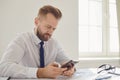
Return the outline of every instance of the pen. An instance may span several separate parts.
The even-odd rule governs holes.
[[[94,79],[97,80],[102,80],[111,78],[111,76],[104,76],[106,77],[101,77]]]
[[[7,80],[10,80],[12,78],[10,77],[9,76]]]

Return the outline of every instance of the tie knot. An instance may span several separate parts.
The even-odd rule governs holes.
[[[40,45],[43,45],[45,43],[42,41],[41,40]]]

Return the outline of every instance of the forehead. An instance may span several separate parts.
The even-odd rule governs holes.
[[[48,13],[45,18],[45,22],[46,21],[48,25],[50,25],[54,27],[56,27],[58,23],[58,19],[57,19],[50,13]]]

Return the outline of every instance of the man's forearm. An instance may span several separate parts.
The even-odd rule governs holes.
[[[25,67],[15,63],[7,62],[1,62],[0,65],[0,76],[10,77],[17,78],[37,78],[36,73],[37,72],[37,68],[35,68]]]
[[[38,68],[37,72],[36,76],[37,74],[37,78],[43,78],[44,77],[43,72],[43,68]]]

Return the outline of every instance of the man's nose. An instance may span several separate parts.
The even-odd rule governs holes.
[[[52,28],[51,29],[50,27],[49,32],[51,35],[54,31],[54,29]]]

